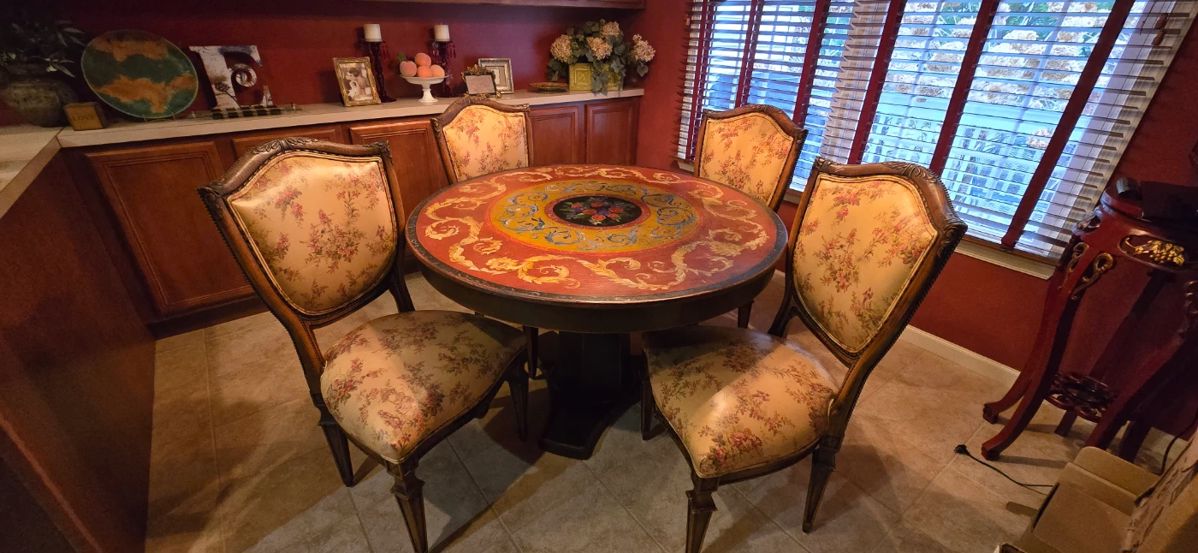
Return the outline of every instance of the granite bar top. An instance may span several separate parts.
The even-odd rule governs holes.
[[[60,146],[57,138],[60,128],[46,128],[29,125],[20,125],[0,128],[0,218],[4,215],[59,150]]]

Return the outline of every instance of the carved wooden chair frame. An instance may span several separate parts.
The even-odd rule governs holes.
[[[751,104],[724,111],[704,110],[696,142],[694,161],[694,174],[701,177],[702,155],[708,123],[712,120],[734,119],[748,114],[759,113],[769,117],[780,131],[794,139],[767,205],[775,211],[779,209],[792,178],[799,154],[805,141],[808,131],[795,123],[781,110],[770,105]]]
[[[312,401],[320,413],[319,422],[344,485],[353,487],[355,479],[348,446],[350,440],[328,410],[321,391],[320,378],[325,366],[324,357],[313,330],[336,322],[370,303],[385,292],[391,292],[401,313],[413,311],[414,307],[404,280],[403,265],[403,228],[398,210],[400,194],[388,144],[383,141],[365,145],[349,145],[308,138],[287,138],[269,142],[253,148],[218,180],[200,188],[198,192],[222,235],[256,293],[287,330],[297,351]],[[229,204],[229,197],[243,188],[274,158],[292,152],[306,152],[380,160],[384,168],[392,215],[398,238],[389,269],[377,282],[357,297],[321,312],[307,312],[288,301],[256,250],[253,239]],[[392,491],[399,502],[415,551],[427,551],[422,488],[423,483],[414,475],[418,462],[431,448],[472,419],[484,416],[504,380],[511,386],[520,439],[525,439],[527,431],[527,375],[523,369],[527,352],[521,351],[506,370],[505,377],[492,384],[478,404],[425,439],[397,463],[390,462],[355,440],[358,448],[385,468],[396,479]]]
[[[867,377],[898,338],[964,234],[967,225],[957,216],[940,178],[918,165],[899,162],[852,165],[836,164],[819,157],[815,162],[790,229],[786,261],[786,291],[769,333],[785,339],[788,324],[792,317],[799,316],[815,336],[849,369],[844,381],[829,407],[828,428],[816,442],[792,455],[767,463],[715,478],[702,478],[693,470],[694,464],[680,438],[668,425],[662,425],[673,438],[691,466],[694,489],[688,492],[687,553],[699,552],[708,521],[716,506],[711,496],[718,486],[754,478],[789,467],[813,454],[812,473],[808,488],[802,530],[809,533],[827,481],[835,465],[835,457],[841,446],[850,416],[858,400]],[[841,346],[821,327],[801,304],[795,285],[794,250],[806,211],[821,175],[845,177],[902,176],[917,188],[935,233],[930,250],[915,268],[911,279],[888,316],[873,337],[859,351],[851,351]],[[657,410],[650,383],[646,377],[642,397],[642,436],[647,440],[661,430],[653,428],[652,422]]]
[[[443,165],[450,184],[455,184],[470,179],[458,175],[453,160],[453,155],[445,137],[444,129],[453,122],[462,111],[471,106],[485,106],[504,113],[513,113],[522,114],[524,119],[526,150],[527,156],[526,167],[531,166],[533,157],[532,126],[529,105],[510,105],[487,98],[481,97],[464,97],[453,102],[444,113],[432,119],[432,125]]]
[[[734,119],[748,114],[759,113],[769,117],[780,131],[793,139],[782,169],[767,204],[771,209],[777,212],[784,199],[794,172],[798,157],[806,138],[808,131],[795,123],[781,110],[770,105],[751,104],[724,111],[704,110],[696,142],[694,161],[694,176],[702,176],[701,168],[703,163],[702,156],[708,124],[712,120]],[[737,325],[741,328],[747,328],[750,320],[753,302],[751,301],[737,309]]]

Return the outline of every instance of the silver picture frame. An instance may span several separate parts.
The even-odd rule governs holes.
[[[495,85],[498,92],[505,93],[509,93],[514,91],[514,85],[512,71],[512,63],[511,58],[479,58],[478,63],[479,66],[492,72],[495,76]]]

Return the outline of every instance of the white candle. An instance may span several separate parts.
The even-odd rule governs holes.
[[[380,24],[374,23],[369,23],[364,25],[363,29],[364,35],[364,40],[368,42],[380,42],[382,41]]]
[[[434,35],[435,41],[440,42],[450,42],[449,26],[445,24],[438,24],[434,26]]]

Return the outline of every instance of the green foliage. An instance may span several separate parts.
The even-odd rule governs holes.
[[[0,68],[12,73],[16,68],[35,67],[44,72],[60,72],[71,77],[75,76],[69,67],[79,63],[84,43],[84,33],[65,20],[57,20],[46,14],[35,14],[9,7],[0,12]]]
[[[648,65],[633,58],[632,41],[626,40],[623,32],[616,23],[601,19],[597,21],[589,21],[578,27],[567,28],[565,33],[555,41],[551,49],[551,58],[547,65],[546,75],[551,81],[569,75],[569,65],[576,63],[588,63],[592,69],[592,91],[598,93],[606,90],[610,84],[622,83],[630,68],[642,77],[648,73]]]

